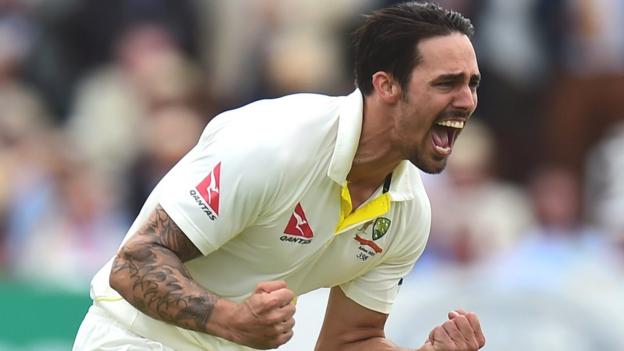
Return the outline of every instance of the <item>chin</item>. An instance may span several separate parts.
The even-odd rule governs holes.
[[[430,168],[426,168],[418,167],[424,172],[430,174],[440,174],[445,168],[446,167]]]
[[[409,161],[422,171],[429,174],[438,174],[442,172],[446,167],[447,161],[445,157],[444,159],[434,159],[427,162],[423,162],[422,160],[411,160]]]

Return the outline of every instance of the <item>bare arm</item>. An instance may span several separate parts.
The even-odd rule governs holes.
[[[331,289],[324,321],[316,346],[316,351],[408,351],[408,349],[397,347],[385,337],[384,328],[388,315],[365,308],[348,298],[338,286]],[[476,351],[484,345],[485,341],[480,328],[478,320],[474,314],[461,311],[449,313],[449,320],[432,330],[427,341],[415,351]]]
[[[405,350],[398,347],[385,338],[384,327],[387,319],[387,315],[366,308],[358,304],[347,297],[339,287],[335,287],[331,289],[324,321],[316,346],[316,350],[323,351],[343,351],[356,350],[360,351],[373,350],[385,351],[390,350],[396,351]]]
[[[271,348],[283,344],[292,337],[294,306],[290,305],[293,295],[284,282],[274,282],[260,283],[254,292],[244,303],[238,304],[218,297],[205,290],[193,280],[184,263],[202,254],[170,218],[161,206],[157,206],[145,225],[122,246],[113,263],[110,278],[110,285],[114,289],[131,304],[144,313],[156,319],[181,327],[225,338],[237,343],[258,348]]]

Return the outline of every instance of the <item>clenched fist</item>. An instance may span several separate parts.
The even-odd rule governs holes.
[[[237,343],[259,349],[270,349],[275,348],[287,342],[293,335],[295,306],[292,302],[295,294],[289,289],[284,281],[272,281],[259,283],[251,296],[246,299],[242,304],[237,305],[231,318],[230,325],[232,329],[231,340]]]
[[[423,351],[476,351],[483,347],[485,343],[485,338],[481,329],[480,323],[476,314],[471,312],[466,312],[462,310],[457,310],[448,313],[448,320],[441,325],[434,328],[430,333],[428,339],[423,346],[418,350]]]

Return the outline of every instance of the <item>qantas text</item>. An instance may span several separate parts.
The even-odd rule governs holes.
[[[217,217],[215,215],[207,205],[206,206],[199,195],[198,195],[196,190],[190,190],[190,194],[193,198],[200,206],[202,210],[210,219],[214,221]]]

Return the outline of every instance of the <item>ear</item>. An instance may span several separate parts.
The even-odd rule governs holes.
[[[382,100],[388,103],[396,103],[400,99],[401,93],[401,88],[398,82],[388,73],[383,71],[379,71],[372,75],[372,83],[376,93]]]

